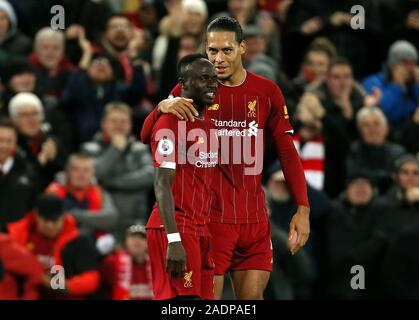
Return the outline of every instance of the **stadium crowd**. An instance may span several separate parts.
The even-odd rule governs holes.
[[[287,247],[288,224],[296,208],[285,181],[274,147],[267,144],[264,168],[264,183],[271,222],[274,253],[274,269],[265,295],[265,299],[325,299],[419,298],[419,256],[415,250],[419,245],[419,2],[414,0],[103,0],[0,0],[0,299],[152,299],[151,272],[148,261],[145,225],[155,199],[153,189],[154,170],[149,146],[141,143],[139,135],[144,119],[159,101],[166,98],[177,82],[176,63],[187,54],[202,52],[205,47],[205,27],[215,17],[228,15],[237,19],[243,27],[246,49],[243,59],[246,69],[276,82],[283,92],[295,132],[293,138],[304,167],[311,209],[311,236],[305,247],[293,257]],[[51,30],[51,7],[58,4],[65,8],[65,30]],[[365,29],[351,28],[351,7],[360,4],[365,10]],[[365,289],[356,290],[351,287],[352,267],[359,265],[365,269]],[[55,275],[53,265],[64,265],[65,288],[50,290]]]

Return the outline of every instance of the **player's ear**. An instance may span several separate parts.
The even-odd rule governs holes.
[[[178,77],[178,81],[182,89],[185,90],[186,88],[186,82],[184,78],[182,77]]]
[[[240,46],[240,53],[241,55],[245,53],[246,51],[246,44],[245,40],[242,40],[240,43],[239,48]]]

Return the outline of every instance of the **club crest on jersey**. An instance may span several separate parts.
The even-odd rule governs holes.
[[[193,272],[192,270],[189,272],[185,272],[183,280],[184,280],[184,287],[187,288],[191,288],[193,287],[192,280],[192,276]]]
[[[170,155],[174,150],[174,146],[173,142],[170,139],[164,138],[160,140],[158,144],[158,152],[162,155]]]
[[[205,142],[204,137],[198,137],[197,140],[197,144],[203,144]]]
[[[284,118],[287,119],[289,118],[287,107],[286,105],[283,106],[284,112]]]
[[[257,104],[256,100],[252,101],[249,101],[248,104],[248,109],[249,109],[248,113],[248,117],[256,117],[256,102]]]
[[[210,111],[214,111],[219,110],[220,107],[219,104],[215,104],[211,105],[208,109]]]

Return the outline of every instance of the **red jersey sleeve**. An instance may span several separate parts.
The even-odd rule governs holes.
[[[154,126],[152,132],[152,138],[151,145],[153,162],[155,167],[158,167],[172,169],[176,169],[177,157],[178,145],[177,147],[178,139],[178,120],[175,116],[166,114],[160,117]]]
[[[293,129],[289,120],[289,116],[284,97],[278,86],[275,85],[273,93],[270,99],[271,101],[271,110],[270,117],[268,121],[268,127],[274,139],[276,149],[288,187],[297,205],[309,207],[306,182],[304,172],[299,155],[293,143],[292,137],[289,135],[293,133]]]
[[[156,111],[157,107],[150,112],[150,113],[145,120],[142,127],[140,137],[141,137],[141,141],[145,144],[150,144],[151,142],[151,136],[154,124],[156,123],[159,117],[157,110]],[[181,88],[179,84],[177,84],[172,90],[170,93],[169,98],[173,97],[177,97],[180,96],[181,92]]]
[[[289,119],[289,115],[283,94],[277,85],[273,85],[273,91],[270,97],[270,106],[271,108],[267,126],[270,131],[275,139],[279,138],[283,135],[288,133],[293,134],[293,129]]]

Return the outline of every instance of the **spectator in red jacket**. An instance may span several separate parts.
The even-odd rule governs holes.
[[[12,238],[19,244],[25,247],[36,256],[43,266],[46,278],[45,287],[41,294],[41,299],[81,299],[86,298],[95,293],[99,286],[100,278],[98,267],[98,257],[94,247],[88,238],[81,234],[76,226],[76,220],[71,216],[64,213],[64,202],[56,195],[43,194],[38,199],[34,211],[18,222],[9,225],[9,232]],[[59,266],[63,267],[65,277],[62,281],[64,286],[54,290],[52,284],[60,284],[59,273],[54,275],[52,267]]]
[[[44,276],[42,266],[32,254],[16,243],[6,234],[0,233],[0,300],[35,300],[39,298],[38,287],[43,284]],[[21,287],[24,290],[19,290],[19,283],[22,278],[24,281]]]
[[[151,271],[147,251],[146,232],[144,226],[138,225],[133,225],[127,229],[124,248],[116,250],[113,254],[106,257],[102,263],[101,269],[104,289],[108,298],[115,300],[148,300],[153,299],[153,294],[151,278]]]
[[[64,200],[64,209],[75,218],[81,229],[93,235],[94,233],[98,239],[105,232],[114,231],[118,217],[118,213],[111,196],[96,183],[93,159],[89,155],[82,153],[77,153],[71,155],[68,161],[65,173],[57,175],[55,182],[51,183],[46,189],[47,193],[52,193]]]

